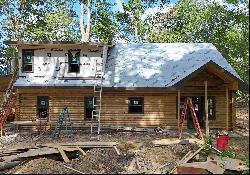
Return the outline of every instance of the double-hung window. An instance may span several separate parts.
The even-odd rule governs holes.
[[[144,98],[142,97],[132,97],[128,98],[128,113],[135,114],[143,114],[144,112]]]

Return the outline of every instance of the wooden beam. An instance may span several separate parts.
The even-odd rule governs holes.
[[[178,101],[177,99],[178,103],[177,112],[178,112],[177,117],[178,115],[178,125],[179,127],[180,119],[180,89],[178,92]]]
[[[70,162],[70,161],[67,156],[62,147],[61,148],[59,145],[58,150],[60,153],[62,157],[66,163]]]
[[[209,135],[209,127],[208,112],[208,104],[207,89],[207,81],[205,81],[205,117],[206,123],[205,121],[206,125],[206,129],[205,127],[206,131],[206,137],[210,136]]]
[[[84,151],[78,146],[75,147],[83,154],[81,155],[85,156],[86,155],[85,151]]]
[[[229,104],[228,99],[228,89],[226,86],[226,128],[228,131],[228,120],[229,122],[228,116],[229,118],[228,111],[228,102]]]
[[[115,146],[114,145],[115,152],[116,150],[117,155],[121,155],[117,147]]]

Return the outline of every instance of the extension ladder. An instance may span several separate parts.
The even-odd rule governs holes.
[[[100,140],[100,128],[101,126],[100,121],[101,117],[102,101],[103,82],[103,78],[105,70],[106,59],[107,55],[107,51],[104,45],[104,49],[103,56],[100,62],[96,59],[95,74],[95,78],[94,76],[95,82],[94,87],[93,104],[93,108],[91,120],[91,129],[90,127],[91,133],[91,138],[89,139],[95,139]],[[94,128],[96,129],[94,133]]]
[[[70,120],[68,109],[67,107],[64,107],[60,113],[57,119],[57,122],[53,131],[51,137],[53,140],[57,138],[60,134],[63,126],[65,127],[65,132],[67,136],[72,136],[73,132],[72,128],[72,124]]]
[[[16,75],[14,73],[9,84],[3,97],[3,101],[0,107],[1,108],[0,113],[0,135],[2,138],[3,134],[4,126],[6,122],[8,116],[9,116],[13,113],[12,110],[13,106],[14,108],[15,100],[15,96],[13,92],[13,85],[16,79]]]
[[[183,124],[185,119],[186,119],[187,114],[187,110],[189,107],[191,115],[192,119],[197,135],[199,139],[203,140],[203,135],[200,128],[199,122],[196,115],[192,102],[192,99],[190,98],[186,98],[184,104],[184,108],[180,117],[178,125],[179,133],[179,139],[183,138],[182,137]]]

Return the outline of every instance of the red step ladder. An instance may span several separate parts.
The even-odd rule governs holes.
[[[186,119],[187,114],[187,110],[189,107],[191,115],[192,119],[197,135],[199,139],[203,140],[203,135],[200,128],[199,122],[197,117],[192,103],[192,99],[190,98],[186,98],[184,104],[184,108],[181,115],[180,116],[179,122],[178,125],[179,135],[179,139],[183,138],[182,137],[183,124],[185,119]]]

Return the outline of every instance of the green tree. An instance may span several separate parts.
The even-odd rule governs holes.
[[[248,9],[249,5],[249,1],[241,1],[237,0],[229,1],[227,5],[222,5],[215,2],[199,3],[202,1],[190,0],[180,0],[174,7],[174,13],[171,19],[160,24],[164,28],[158,33],[152,30],[149,39],[148,37],[149,42],[198,42],[213,43],[216,47],[233,67],[247,84],[249,84],[249,20],[249,13]],[[172,27],[168,28],[164,27],[164,23],[167,23]],[[247,100],[247,96],[243,97]],[[233,7],[235,8],[228,8]]]

